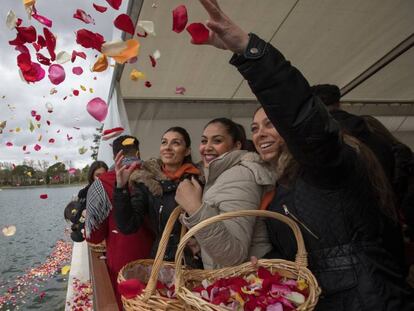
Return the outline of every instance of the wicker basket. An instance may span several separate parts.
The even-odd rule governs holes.
[[[156,285],[160,272],[162,268],[170,269],[174,271],[175,267],[174,263],[163,261],[164,256],[170,235],[173,229],[174,225],[182,210],[180,207],[177,207],[170,216],[162,235],[160,241],[155,259],[143,259],[130,262],[121,269],[118,275],[118,283],[122,282],[130,278],[138,278],[142,282],[148,283],[145,290],[139,295],[131,299],[127,299],[122,296],[123,308],[128,311],[139,310],[153,311],[154,310],[161,310],[182,311],[183,305],[181,301],[175,298],[169,298],[159,295],[156,291]],[[151,270],[150,276],[145,279],[141,279],[135,275],[134,271],[139,267],[145,267]],[[182,229],[182,235],[184,235],[184,229]]]
[[[88,244],[90,248],[93,252],[102,253],[106,252],[106,245],[105,241],[102,242],[98,244],[95,244],[88,242]]]
[[[304,279],[307,283],[309,287],[309,295],[303,304],[297,307],[297,311],[313,310],[317,303],[321,291],[319,287],[316,279],[307,267],[307,256],[302,235],[298,226],[292,219],[275,212],[260,210],[245,210],[243,211],[229,212],[206,219],[189,230],[186,235],[182,238],[178,247],[175,260],[177,264],[175,272],[176,273],[175,286],[177,296],[185,305],[185,310],[200,310],[219,311],[230,310],[227,308],[212,304],[195,295],[191,290],[194,287],[199,285],[203,279],[213,281],[217,279],[235,276],[245,276],[255,272],[258,269],[249,262],[234,267],[230,267],[214,270],[183,270],[180,264],[182,261],[184,248],[187,242],[192,236],[205,227],[216,222],[236,217],[256,216],[274,218],[287,224],[292,229],[296,239],[298,247],[295,262],[279,259],[259,260],[257,264],[268,269],[273,273],[277,271],[280,275],[294,279]]]

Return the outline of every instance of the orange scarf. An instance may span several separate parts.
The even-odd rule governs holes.
[[[163,164],[162,169],[162,170],[166,177],[173,181],[178,180],[180,179],[183,174],[187,173],[189,174],[200,175],[200,171],[194,165],[190,163],[185,163],[176,171],[172,173],[167,170]]]
[[[275,195],[275,190],[270,190],[272,191],[267,192],[263,195],[262,200],[260,204],[259,210],[267,210],[269,205],[274,197]]]

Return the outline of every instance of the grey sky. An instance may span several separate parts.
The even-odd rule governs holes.
[[[80,0],[37,0],[36,7],[39,14],[49,18],[54,22],[51,30],[57,37],[56,53],[65,51],[71,54],[72,50],[83,51],[88,55],[86,61],[78,57],[74,63],[69,62],[64,64],[66,75],[65,81],[56,86],[51,83],[47,76],[47,67],[42,65],[46,72],[46,76],[42,81],[32,84],[28,84],[20,79],[16,58],[19,52],[7,43],[16,37],[16,31],[7,29],[5,22],[8,10],[13,10],[17,16],[23,19],[22,26],[34,25],[39,35],[43,33],[43,25],[33,19],[29,21],[21,0],[1,0],[0,5],[0,121],[7,120],[7,126],[0,136],[0,162],[12,162],[19,165],[24,159],[36,160],[46,160],[52,164],[56,162],[55,155],[62,162],[72,161],[74,167],[82,167],[91,162],[90,151],[94,134],[100,123],[91,117],[86,110],[86,106],[89,100],[98,96],[106,101],[108,94],[112,71],[111,67],[103,73],[92,73],[89,69],[94,62],[97,51],[83,48],[76,43],[75,31],[85,28],[103,35],[106,41],[111,41],[114,33],[113,19],[120,13],[124,13],[127,0],[123,4],[119,11],[114,10],[103,0],[88,1]],[[85,23],[72,17],[77,8],[82,9],[95,19],[95,25]],[[36,128],[33,132],[29,131],[29,120],[37,123],[31,115],[31,110],[35,110],[41,115],[40,128]],[[108,7],[106,13],[99,13],[93,8],[92,3]],[[77,76],[72,73],[72,67],[81,66],[84,71],[82,75]],[[54,109],[52,113],[48,113],[45,104],[48,102],[52,103]],[[33,47],[26,44],[30,49],[32,61],[36,61]],[[88,151],[81,156],[78,150],[82,147],[87,147]],[[80,91],[79,96],[71,96],[73,88]],[[38,143],[43,148],[37,152],[32,148]],[[26,144],[30,154],[26,154],[21,147]],[[50,96],[50,90],[54,86],[58,92]],[[8,131],[17,128],[22,129],[18,133]],[[50,137],[55,139],[55,144],[49,144]],[[11,142],[14,146],[6,147],[7,142]],[[48,51],[42,50],[43,55],[48,56]],[[87,87],[86,91],[81,90],[80,85]],[[51,126],[46,125],[46,120],[51,121]],[[89,88],[93,88],[94,93],[89,93]],[[67,141],[67,135],[74,138]],[[40,134],[42,139],[38,141]],[[66,100],[62,99],[67,96]]]

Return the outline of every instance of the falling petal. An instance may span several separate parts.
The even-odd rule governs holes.
[[[6,145],[8,147],[12,147],[13,145],[13,143],[11,142],[7,142]]]
[[[145,85],[148,89],[149,88],[152,86],[152,83],[149,81],[145,81]]]
[[[79,94],[79,90],[74,89],[72,92],[74,96],[78,96]]]
[[[135,31],[134,25],[130,17],[126,14],[120,14],[119,17],[118,15],[114,21],[114,23],[115,27],[123,31],[132,34],[130,35],[134,35],[134,29]]]
[[[0,135],[2,133],[7,124],[7,121],[0,121]]]
[[[9,225],[11,226],[7,226],[2,229],[2,232],[4,236],[13,236],[16,232],[16,227],[13,225]]]
[[[45,72],[44,70],[39,64],[35,63],[32,62],[32,66],[30,70],[22,72],[23,78],[28,82],[36,82],[42,80],[45,76]]]
[[[85,29],[81,29],[76,32],[76,42],[82,46],[86,48],[92,48],[101,51],[102,45],[105,41],[103,36],[98,33],[94,33],[90,31]]]
[[[65,51],[62,51],[58,53],[56,57],[56,63],[59,64],[63,64],[71,60],[71,58],[70,54]]]
[[[36,53],[36,55],[38,62],[46,66],[50,66],[51,62],[49,58],[48,58],[42,54],[40,53]]]
[[[31,70],[32,66],[31,57],[30,59],[30,54],[26,53],[22,53],[17,56],[17,64],[19,68],[20,68],[22,72],[26,72],[30,70]]]
[[[54,34],[47,28],[43,28],[44,35],[47,49],[48,50],[51,57],[51,59],[53,62],[56,58],[55,50],[56,44],[56,38]]]
[[[108,111],[108,107],[105,101],[98,97],[95,98],[88,102],[87,106],[87,110],[90,115],[98,121],[101,122],[105,119]]]
[[[16,27],[17,23],[17,18],[14,12],[15,11],[10,10],[7,15],[6,19],[6,23],[7,27],[11,30]]]
[[[144,31],[144,33],[142,34],[138,32],[137,33],[138,38],[139,37],[146,38],[148,35],[148,33]]]
[[[15,132],[19,133],[21,130],[20,126],[19,128],[18,126],[15,130]]]
[[[93,18],[91,16],[81,9],[77,9],[73,16],[73,17],[82,21],[86,23],[87,24],[91,24],[89,23],[95,24],[95,22]]]
[[[118,63],[122,64],[126,62],[127,60],[137,56],[138,55],[139,47],[140,46],[138,41],[134,39],[130,39],[124,42],[118,43],[116,43],[112,46],[108,46],[105,43],[102,47],[102,52],[106,55],[111,57]],[[121,48],[122,48],[121,52],[119,52],[120,47]]]
[[[161,54],[159,50],[155,50],[153,54],[153,58],[156,60],[158,60],[161,56]]]
[[[93,88],[89,88],[89,92],[91,93],[95,93],[94,92]]]
[[[39,143],[42,139],[42,135],[39,135],[38,139]]]
[[[185,87],[179,86],[181,87],[176,87],[175,94],[180,95],[184,95],[184,94],[186,91]]]
[[[40,121],[41,117],[41,115],[36,115],[35,118],[36,121]]]
[[[51,144],[55,143],[55,139],[51,138],[50,138],[48,142]]]
[[[76,57],[80,57],[84,59],[86,59],[86,54],[84,52],[80,52],[73,50],[72,53],[71,62],[73,63],[75,61]]]
[[[68,133],[67,135],[67,140],[69,141],[73,139],[73,138],[71,135],[70,137]]]
[[[123,133],[124,129],[125,128],[119,127],[115,127],[115,128],[104,130],[102,134],[102,140],[108,140],[112,138],[116,137]]]
[[[201,44],[206,43],[209,37],[209,30],[201,23],[191,23],[186,29],[190,34],[192,38],[192,43],[195,44]]]
[[[29,128],[30,132],[33,132],[35,128],[35,127],[31,120],[29,122]]]
[[[63,275],[67,275],[71,268],[71,267],[70,265],[66,265],[62,267],[61,270],[61,274]]]
[[[80,89],[81,87],[82,91],[86,91],[87,90],[85,86],[81,85],[80,84]]]
[[[84,147],[80,147],[82,148],[78,148],[80,149],[78,150],[80,155],[82,155],[86,153],[88,149],[89,148]]]
[[[36,41],[37,37],[36,30],[33,25],[28,27],[16,27],[16,29],[18,33],[18,38],[24,42],[25,43],[31,43]]]
[[[73,67],[72,70],[73,74],[77,75],[81,75],[83,73],[83,69],[80,67]]]
[[[154,23],[151,21],[138,21],[137,26],[141,28],[147,33],[153,36],[157,35],[155,34]]]
[[[180,5],[174,9],[172,13],[173,15],[173,23],[172,30],[177,33],[178,33],[182,32],[185,28],[187,24],[188,20],[187,10],[185,6],[184,5]]]
[[[52,21],[46,17],[33,12],[32,17],[42,24],[48,27],[52,27]]]
[[[47,199],[48,197],[48,195],[46,194],[40,194],[40,199]]]
[[[39,151],[41,148],[41,146],[37,144],[34,146],[34,150],[37,151]]]
[[[56,88],[52,87],[49,92],[51,96],[52,95],[53,95],[57,93],[57,92]]]
[[[127,61],[129,64],[133,64],[137,62],[138,58],[139,57],[133,57]]]
[[[134,81],[136,81],[140,79],[145,79],[145,74],[135,69],[132,69],[130,75],[130,79]]]
[[[122,3],[122,0],[106,0],[109,5],[116,10],[118,10]]]
[[[51,123],[48,119],[46,122],[49,127]]]
[[[95,10],[101,13],[104,13],[107,9],[107,7],[96,5],[94,2],[93,4],[93,8],[94,6]]]
[[[151,66],[154,67],[156,66],[156,62],[157,63],[155,58],[151,55],[149,55],[150,60],[151,62]]]
[[[108,67],[108,61],[106,55],[102,54],[98,57],[98,59],[97,60],[93,66],[91,70],[94,72],[100,72],[105,71]]]
[[[57,85],[64,81],[65,79],[65,73],[64,69],[61,65],[57,64],[54,64],[50,66],[48,71],[49,73],[48,77],[52,83],[53,84]]]
[[[76,168],[69,168],[68,171],[69,174],[74,175],[76,172]]]
[[[48,101],[45,105],[46,108],[49,113],[52,113],[53,111],[53,105],[49,102]]]

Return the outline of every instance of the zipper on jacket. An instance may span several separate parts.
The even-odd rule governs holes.
[[[293,214],[290,212],[285,204],[282,205],[282,206],[286,215],[291,217],[291,218],[297,222],[307,231],[315,238],[318,240],[319,240],[319,237],[315,234],[301,221]]]

